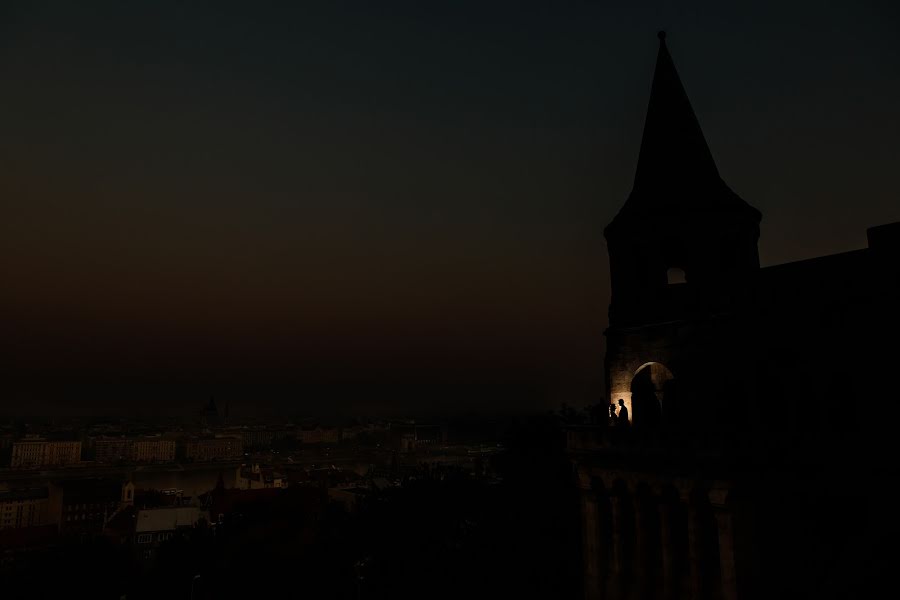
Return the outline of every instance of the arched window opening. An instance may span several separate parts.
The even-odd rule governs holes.
[[[669,285],[682,284],[686,283],[686,275],[684,270],[680,268],[676,267],[672,267],[667,270],[667,282]]]
[[[631,383],[632,422],[636,425],[656,425],[664,421],[671,421],[678,408],[676,399],[674,395],[674,377],[672,373],[665,365],[655,362],[651,362],[643,365],[636,371]]]

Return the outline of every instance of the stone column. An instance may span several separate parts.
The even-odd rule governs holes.
[[[584,574],[584,588],[585,600],[601,600],[603,596],[599,557],[600,553],[601,532],[599,520],[600,514],[596,492],[592,490],[581,490],[582,531],[583,556]]]
[[[690,575],[690,585],[691,599],[698,600],[701,596],[703,585],[702,560],[702,521],[698,508],[694,503],[689,501],[687,504],[688,510],[688,552]]]
[[[584,576],[583,581],[585,600],[601,600],[604,596],[602,582],[601,556],[603,556],[602,541],[601,514],[598,495],[593,486],[593,480],[590,467],[580,465],[576,467],[577,483],[580,493],[582,524],[582,552]]]
[[[635,598],[659,598],[663,590],[663,586],[659,563],[662,544],[660,525],[659,497],[651,487],[647,485],[646,489],[640,489],[635,493],[631,504],[634,508],[634,527],[635,541],[634,554]]]
[[[632,571],[632,557],[628,554],[636,549],[632,538],[634,525],[632,510],[632,496],[627,489],[617,487],[609,496],[611,517],[611,571],[608,580],[608,594],[610,598],[621,599],[631,598],[634,591],[634,575]]]
[[[717,527],[720,564],[720,570],[723,600],[737,600],[736,571],[733,529],[733,517],[731,507],[726,504],[728,491],[724,489],[713,489],[708,493],[712,504]]]
[[[624,575],[625,565],[625,537],[627,534],[625,520],[625,508],[624,504],[627,500],[618,494],[610,494],[610,502],[612,522],[612,570],[615,577],[620,579]]]
[[[631,498],[630,506],[632,507],[634,514],[634,538],[635,542],[634,551],[634,573],[639,581],[645,579],[648,575],[648,565],[650,561],[649,552],[649,546],[647,536],[649,528],[648,516],[645,512],[646,507],[640,500],[636,492]]]
[[[661,499],[658,506],[660,525],[660,539],[662,559],[662,574],[663,598],[671,598],[676,587],[675,561],[675,543],[673,531],[673,506],[665,499]]]

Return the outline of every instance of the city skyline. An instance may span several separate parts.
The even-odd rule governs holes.
[[[287,7],[226,2],[72,3],[53,0],[4,5],[0,20],[0,283],[0,579],[11,598],[55,598],[86,590],[97,600],[330,596],[335,599],[476,598],[731,600],[870,597],[891,586],[899,519],[884,498],[895,453],[894,335],[900,298],[900,209],[892,179],[897,156],[900,55],[894,42],[898,7],[763,3],[619,6],[602,2],[341,2]]]

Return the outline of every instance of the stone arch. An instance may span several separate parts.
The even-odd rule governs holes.
[[[609,383],[608,388],[610,403],[617,405],[619,400],[623,401],[628,410],[629,421],[633,423],[635,418],[632,401],[632,393],[631,389],[634,378],[641,370],[654,363],[659,363],[667,368],[678,383],[681,388],[683,383],[683,375],[677,366],[672,363],[679,362],[666,348],[652,345],[644,345],[647,347],[641,347],[640,352],[627,352],[613,358],[609,358],[607,364]]]
[[[631,401],[631,418],[634,425],[647,426],[654,426],[661,423],[674,412],[677,407],[667,405],[676,403],[674,383],[675,377],[671,370],[661,362],[651,361],[643,364],[635,371],[630,383]]]

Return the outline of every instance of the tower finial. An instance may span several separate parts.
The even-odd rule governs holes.
[[[722,181],[709,148],[665,42],[666,32],[661,30],[657,32],[660,41],[632,192],[614,222],[622,223],[629,215],[682,214],[707,211],[711,205],[716,210],[730,210],[747,214],[758,222],[759,213],[740,198]]]
[[[657,36],[660,41],[665,41],[666,37],[666,33],[665,30],[662,30],[658,31]]]

